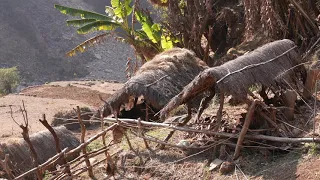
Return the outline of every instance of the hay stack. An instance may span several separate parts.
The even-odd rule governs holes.
[[[9,154],[11,162],[12,168],[16,174],[19,174],[33,168],[32,158],[31,157],[31,153],[27,144],[22,138],[15,138],[17,139],[12,139],[5,142],[0,142],[0,159],[4,159],[5,154]],[[43,163],[50,158],[56,154],[55,142],[52,135],[48,130],[46,130],[30,135],[30,139],[36,151],[38,158],[39,163]],[[61,149],[68,147],[70,151],[72,149],[80,145],[78,138],[73,135],[71,131],[67,130],[63,125],[58,127],[53,127],[60,141]]]
[[[130,98],[134,97],[135,98],[143,96],[144,102],[156,110],[160,110],[170,99],[176,95],[203,70],[207,68],[206,64],[198,58],[196,57],[195,53],[186,49],[178,48],[173,48],[157,55],[150,61],[144,64],[139,70],[136,75],[126,82],[123,88],[118,91],[106,101],[110,105],[105,105],[103,111],[103,117],[110,115],[112,111],[119,111],[121,105],[128,103]]]
[[[249,88],[255,85],[261,85],[265,87],[268,87],[275,91],[281,89],[287,89],[292,86],[296,88],[295,84],[297,76],[297,72],[305,72],[303,67],[299,66],[300,70],[293,69],[285,73],[283,73],[301,62],[301,59],[297,51],[295,44],[291,40],[285,39],[266,44],[249,53],[239,57],[220,66],[207,69],[200,74],[189,84],[161,110],[160,115],[164,119],[171,110],[180,105],[187,102],[203,92],[211,89],[218,88],[219,90],[237,97],[240,99],[246,99]]]

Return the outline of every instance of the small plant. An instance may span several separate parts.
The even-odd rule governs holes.
[[[306,146],[304,147],[308,148],[308,154],[312,155],[316,155],[319,154],[320,150],[320,145],[316,143],[308,143],[304,145]]]
[[[99,140],[96,140],[92,142],[86,147],[87,151],[87,152],[91,152],[99,149],[103,147],[104,146],[102,140],[98,139]]]
[[[48,180],[52,178],[52,174],[50,174],[48,170],[46,170],[43,175],[43,180]]]
[[[13,68],[0,68],[0,95],[3,94],[3,95],[7,94],[12,93],[15,88],[16,88],[20,81],[19,73],[17,68],[15,67],[11,67]]]

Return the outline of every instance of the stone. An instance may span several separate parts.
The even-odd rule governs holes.
[[[223,162],[221,159],[216,158],[215,160],[210,163],[209,168],[210,171],[217,169]]]
[[[231,162],[226,161],[222,163],[220,167],[219,172],[224,175],[227,174],[228,174],[234,171],[235,167],[235,164],[232,162]]]

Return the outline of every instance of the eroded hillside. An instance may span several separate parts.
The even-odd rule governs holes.
[[[48,1],[36,0],[27,0],[23,1],[17,0],[2,0],[0,4],[0,17],[1,21],[0,28],[0,37],[1,41],[0,52],[0,68],[7,67],[17,66],[21,73],[23,79],[22,84],[28,85],[60,80],[68,80],[80,78],[93,79],[104,79],[121,81],[125,80],[124,66],[128,57],[134,58],[132,50],[128,45],[116,41],[111,38],[107,38],[103,44],[93,48],[87,52],[71,58],[65,56],[65,53],[92,35],[85,36],[76,34],[75,29],[67,26],[65,21],[68,17],[54,9],[54,4],[59,4],[88,10],[103,11],[105,3],[103,0],[52,0]]]

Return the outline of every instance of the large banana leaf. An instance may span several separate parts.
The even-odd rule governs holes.
[[[122,0],[124,1],[118,0],[111,0],[111,4],[115,15],[119,18],[124,19],[128,17],[132,12],[133,10],[131,6],[130,5],[132,1],[133,0]]]
[[[114,30],[115,27],[119,26],[119,24],[114,22],[108,21],[95,21],[97,22],[93,22],[83,26],[77,29],[77,32],[80,34],[84,34],[88,33],[92,31],[98,31],[105,30],[107,31]]]
[[[173,46],[173,42],[172,39],[168,36],[162,35],[161,38],[161,47],[165,50],[173,48],[174,44]]]
[[[109,17],[105,15],[98,13],[87,11],[79,9],[72,8],[55,4],[54,7],[60,11],[61,13],[73,16],[77,16],[82,18],[83,19],[92,19],[108,21],[112,21],[112,18]]]
[[[95,45],[95,44],[103,42],[104,38],[110,33],[104,33],[99,35],[98,35],[85,41],[77,46],[73,49],[67,53],[66,54],[66,55],[72,57],[70,56],[75,56],[77,52],[83,52],[87,49],[89,49],[87,48]]]
[[[96,19],[79,19],[75,20],[67,20],[67,25],[69,26],[80,27],[85,25],[89,23],[91,23],[97,21]]]
[[[111,0],[111,6],[114,8],[116,8],[120,7],[120,0]]]
[[[160,41],[161,39],[160,29],[158,25],[153,23],[152,22],[149,17],[140,11],[135,11],[135,15],[137,20],[139,21],[142,26],[143,31],[147,34],[148,38],[154,43],[156,43]]]

